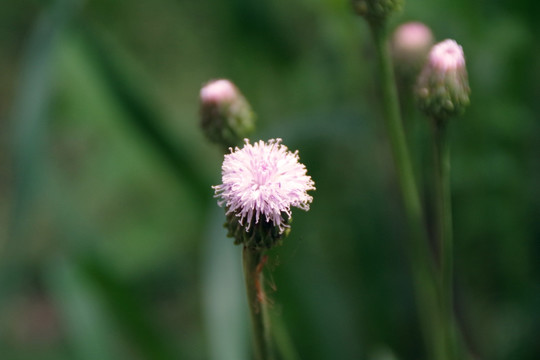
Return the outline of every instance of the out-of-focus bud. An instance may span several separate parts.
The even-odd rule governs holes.
[[[225,79],[222,79],[209,82],[203,86],[200,92],[200,106],[201,126],[203,131],[208,139],[213,142],[222,145],[227,148],[236,146],[254,130],[254,115],[248,102],[232,82]]]
[[[408,79],[414,78],[417,76],[425,62],[428,54],[434,42],[434,37],[429,27],[419,22],[410,22],[400,25],[395,31],[392,38],[392,53],[395,67],[398,74]]]
[[[387,19],[389,15],[402,9],[403,0],[352,0],[352,4],[354,9],[357,13],[365,18],[369,23],[373,24],[380,23]]]
[[[470,91],[464,55],[462,48],[453,40],[446,40],[435,45],[431,50],[427,61],[418,79],[415,91],[420,108],[425,114],[433,118],[437,121],[443,121],[452,116],[461,114],[469,103],[469,97]]]

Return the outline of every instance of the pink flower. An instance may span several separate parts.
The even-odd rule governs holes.
[[[417,76],[425,62],[428,54],[433,44],[434,40],[432,33],[429,27],[419,22],[410,22],[400,25],[395,31],[392,38],[392,55],[397,73],[408,83],[412,82]]]
[[[426,115],[439,121],[461,114],[470,103],[470,90],[464,55],[462,47],[453,40],[448,39],[433,46],[429,54],[428,60],[418,78],[415,91],[420,108]]]
[[[238,95],[238,91],[232,82],[226,79],[220,79],[207,83],[200,91],[200,98],[202,103],[213,103],[232,102]]]
[[[267,144],[261,140],[252,145],[246,138],[242,150],[237,147],[225,156],[222,168],[222,184],[213,187],[220,206],[225,205],[227,209],[227,214],[234,213],[239,219],[240,224],[245,224],[247,232],[252,223],[257,224],[261,218],[279,228],[280,234],[289,226],[284,216],[291,217],[291,207],[297,207],[307,211],[313,198],[306,191],[315,189],[314,184],[304,165],[299,162],[298,152],[291,153],[286,146],[281,144],[281,139],[270,139]]]
[[[454,40],[448,39],[435,45],[432,49],[429,55],[429,62],[434,69],[443,72],[453,71],[465,68],[465,60],[463,51],[461,46],[457,44]]]
[[[411,22],[400,25],[393,34],[392,44],[395,52],[404,57],[410,58],[416,56],[417,53],[421,53],[421,55],[426,55],[433,42],[433,36],[429,27],[419,22]]]

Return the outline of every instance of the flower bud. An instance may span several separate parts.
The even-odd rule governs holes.
[[[469,97],[470,91],[463,50],[454,40],[446,40],[435,45],[431,50],[427,61],[418,79],[415,91],[420,108],[425,114],[439,121],[445,120],[450,117],[461,114],[469,103]]]
[[[392,38],[392,52],[394,63],[397,73],[408,79],[415,78],[420,71],[426,60],[428,54],[434,42],[434,37],[429,27],[419,22],[410,22],[400,25],[395,31]]]
[[[352,0],[352,4],[354,9],[357,13],[365,18],[370,23],[380,23],[386,19],[391,13],[400,11],[404,0]]]
[[[201,126],[203,131],[208,139],[213,142],[222,145],[226,148],[235,146],[254,130],[254,115],[248,102],[232,82],[225,79],[221,79],[210,82],[203,86],[200,92],[200,106]]]

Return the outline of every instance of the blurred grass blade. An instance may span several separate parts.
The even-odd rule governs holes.
[[[39,18],[30,36],[24,56],[20,78],[20,86],[15,97],[12,118],[14,135],[12,145],[14,157],[14,174],[15,188],[13,204],[13,224],[10,235],[12,237],[18,237],[20,231],[24,226],[26,209],[34,194],[40,156],[45,133],[48,107],[52,93],[53,74],[52,67],[52,60],[59,36],[81,1],[59,0]]]
[[[272,330],[272,335],[277,349],[283,360],[299,360],[301,359],[295,347],[286,325],[281,314],[276,314],[276,311],[271,311],[270,314],[271,318]]]
[[[114,334],[129,345],[129,352],[138,354],[137,359],[166,360],[180,358],[167,339],[147,316],[148,310],[138,299],[133,290],[115,277],[113,272],[96,253],[95,247],[100,235],[72,210],[76,208],[69,198],[62,198],[62,189],[52,186],[52,192],[58,203],[54,208],[57,212],[57,218],[62,220],[61,226],[66,240],[62,243],[66,259],[52,259],[49,269],[49,282],[60,308],[64,311],[68,328],[77,327],[77,308],[86,313],[93,313],[99,319],[92,321],[83,318],[82,329],[76,329],[71,341],[81,351],[86,351],[79,338],[86,332],[95,332],[106,334],[109,338]],[[87,351],[92,354],[112,345],[105,342],[97,335],[93,335],[97,344]],[[85,359],[117,359],[122,357],[117,356],[113,357],[94,356],[83,357]]]
[[[17,284],[20,273],[13,268],[21,265],[21,253],[26,248],[21,242],[24,238],[25,232],[30,228],[28,222],[30,209],[38,186],[43,147],[46,131],[47,112],[52,95],[53,81],[52,63],[59,37],[62,32],[82,1],[76,0],[57,0],[40,16],[30,34],[23,57],[19,79],[20,84],[14,97],[14,103],[11,116],[13,131],[11,146],[13,157],[13,188],[11,202],[11,213],[8,229],[7,240],[1,252],[2,257],[0,273],[0,290],[10,292],[6,288]]]
[[[209,347],[209,360],[248,360],[249,341],[247,341],[248,331],[247,303],[244,289],[241,262],[241,251],[240,247],[233,245],[233,240],[225,237],[226,231],[222,225],[225,219],[223,209],[217,207],[211,212],[202,263],[203,282],[202,286],[203,304]]]
[[[48,286],[64,324],[70,345],[76,355],[76,359],[91,360],[99,359],[103,360],[116,359],[112,351],[114,338],[110,335],[115,333],[112,328],[101,300],[88,280],[81,272],[77,265],[67,258],[54,258],[49,263],[46,269],[46,278]]]
[[[145,308],[137,300],[137,295],[122,283],[113,277],[111,272],[107,270],[99,259],[92,256],[86,256],[81,262],[81,270],[87,278],[101,295],[104,302],[113,318],[115,319],[123,334],[129,337],[131,343],[134,347],[138,348],[144,359],[155,360],[162,360],[175,359],[179,358],[178,354],[170,347],[166,337],[157,330],[146,316]]]
[[[189,149],[182,149],[179,140],[171,137],[159,124],[164,124],[163,115],[154,104],[156,99],[147,89],[141,80],[141,76],[128,70],[124,60],[120,59],[117,49],[106,41],[103,36],[92,29],[87,28],[81,34],[89,56],[98,70],[103,73],[103,77],[130,119],[132,120],[131,124],[152,144],[172,167],[182,180],[185,180],[198,200],[207,201],[209,192],[207,184],[196,164],[194,158],[189,156]]]

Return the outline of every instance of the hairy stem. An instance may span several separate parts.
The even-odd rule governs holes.
[[[243,249],[243,265],[248,304],[251,316],[254,352],[254,358],[257,360],[272,360],[269,331],[269,324],[268,315],[266,310],[265,295],[263,285],[262,267],[264,264],[264,258],[261,250],[254,250],[244,246]]]

